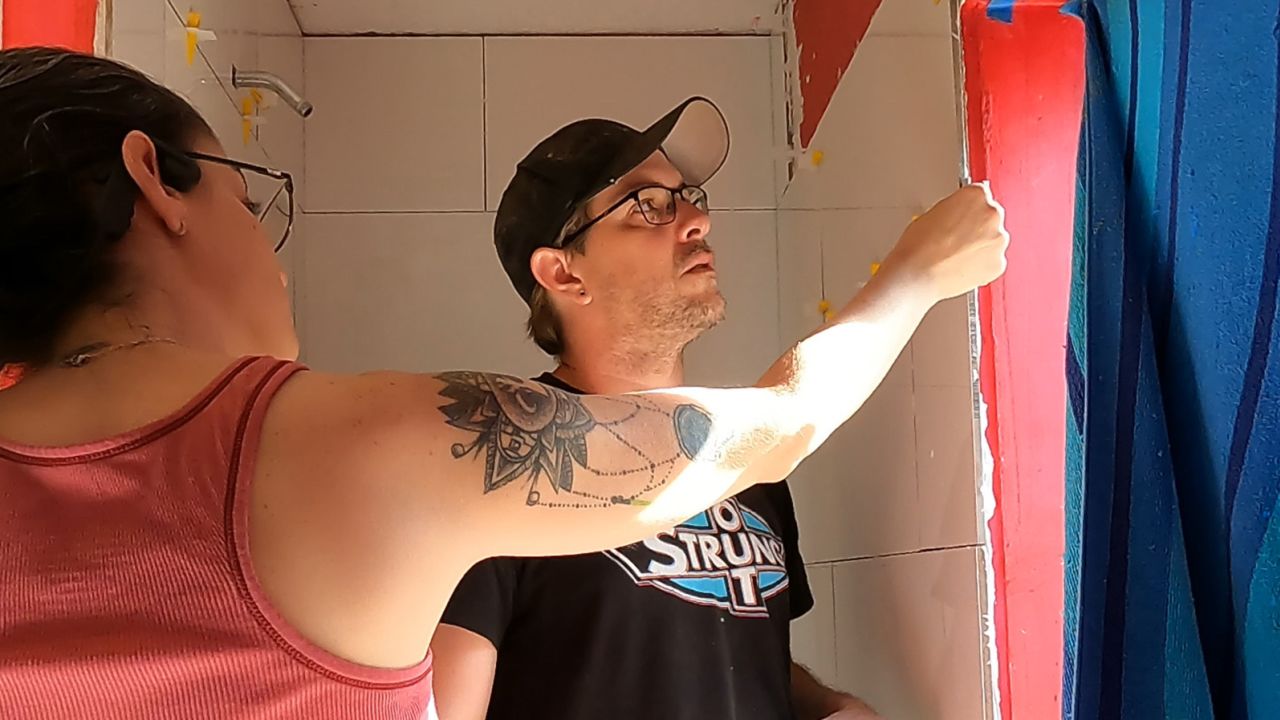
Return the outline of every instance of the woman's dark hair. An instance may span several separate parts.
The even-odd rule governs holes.
[[[122,140],[135,129],[166,145],[187,150],[199,135],[214,135],[198,112],[182,98],[133,69],[111,60],[53,48],[20,48],[0,51],[0,363],[44,364],[52,359],[56,343],[75,313],[104,296],[117,282],[115,245],[129,227],[138,190],[125,171],[121,157]],[[178,191],[190,190],[200,178],[161,154],[161,171],[166,183]]]

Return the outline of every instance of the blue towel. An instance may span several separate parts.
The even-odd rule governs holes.
[[[1093,719],[1268,720],[1280,718],[1280,524],[1274,520],[1280,483],[1280,325],[1276,317],[1280,259],[1280,0],[1086,0],[1080,5],[1087,37],[1085,116],[1082,131],[1067,368],[1069,395],[1067,466],[1064,718]]]

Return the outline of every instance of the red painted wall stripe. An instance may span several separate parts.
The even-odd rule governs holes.
[[[799,57],[798,63],[802,108],[799,136],[800,148],[807,148],[844,74],[866,34],[882,0],[796,0],[793,15],[794,28]]]
[[[987,18],[988,0],[977,0],[964,4],[962,18],[972,177],[990,180],[994,194],[1006,206],[1012,241],[1007,276],[979,293],[982,340],[979,381],[988,412],[987,440],[995,460],[992,470],[997,507],[991,526],[995,580],[995,621],[1000,671],[1001,713],[1004,720],[1048,720],[1061,717],[1065,421],[1065,344],[1070,275],[1076,162],[1083,90],[1083,34],[1079,20],[1059,13],[1061,1],[1017,3],[1012,25]]]
[[[52,45],[85,52],[93,52],[97,17],[98,0],[3,0],[3,35],[0,39],[0,47],[8,48],[41,45]]]

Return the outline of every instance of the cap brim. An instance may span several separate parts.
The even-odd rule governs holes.
[[[643,131],[628,151],[621,154],[610,168],[607,179],[597,192],[616,182],[658,150],[662,150],[675,168],[680,171],[686,184],[702,186],[720,170],[728,156],[730,139],[727,122],[723,114],[713,102],[703,97],[693,97],[686,100]]]
[[[693,185],[701,185],[708,181],[720,170],[728,156],[730,138],[726,119],[714,102],[702,97],[694,97],[685,101],[651,126],[642,134],[663,138],[660,145],[671,162],[682,174],[686,183]]]

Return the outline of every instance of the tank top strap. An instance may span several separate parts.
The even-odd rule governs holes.
[[[430,653],[419,663],[403,669],[374,668],[350,662],[315,645],[295,630],[274,608],[263,591],[251,562],[249,524],[253,479],[265,421],[272,401],[289,379],[308,368],[296,362],[277,361],[252,368],[255,381],[238,424],[231,459],[228,493],[226,527],[236,563],[236,579],[243,597],[260,625],[283,650],[314,671],[344,684],[371,689],[394,689],[420,685],[428,695],[432,663]]]

